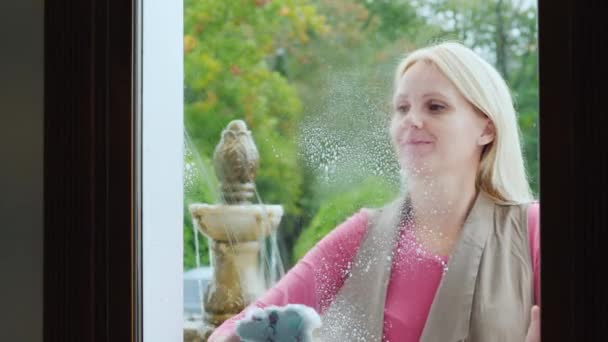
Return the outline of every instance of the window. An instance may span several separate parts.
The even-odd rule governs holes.
[[[217,1],[184,1],[184,214],[184,310],[187,322],[200,320],[200,306],[196,305],[212,275],[207,237],[197,232],[189,208],[194,202],[216,205],[221,202],[218,176],[215,172],[213,157],[223,131],[232,120],[243,120],[251,133],[259,154],[260,164],[255,181],[257,193],[251,201],[282,206],[283,212],[277,234],[259,241],[269,250],[259,258],[282,261],[266,270],[280,276],[289,269],[317,242],[336,226],[362,207],[377,207],[394,197],[400,186],[399,169],[390,140],[388,129],[391,112],[392,77],[396,64],[404,52],[439,40],[454,39],[464,43],[493,65],[506,80],[515,100],[518,123],[522,133],[522,147],[533,194],[538,198],[538,72],[537,15],[535,2],[502,1],[469,3],[465,6],[459,2],[303,1],[292,2],[272,1],[231,2]],[[261,265],[260,272],[269,265]],[[275,279],[266,280],[270,285]]]
[[[53,3],[45,3],[45,158],[44,327],[44,336],[50,340],[94,339],[120,341],[142,336],[132,333],[140,326],[130,318],[142,319],[133,296],[143,291],[131,281],[140,246],[149,251],[160,250],[158,237],[148,236],[144,247],[139,239],[130,240],[133,233],[132,214],[131,159],[133,151],[126,147],[141,140],[131,140],[131,73],[139,72],[129,67],[133,49],[129,35],[124,33],[142,22],[134,22],[130,2],[109,1],[110,5],[83,1],[81,6],[70,6]],[[543,310],[543,337],[555,340],[599,336],[601,314],[595,321],[584,314],[599,310],[603,286],[601,267],[584,267],[600,248],[606,213],[601,211],[606,195],[600,195],[605,177],[605,158],[595,158],[587,141],[599,146],[604,135],[598,94],[604,84],[598,82],[604,66],[593,61],[602,60],[601,43],[602,20],[593,20],[602,13],[595,7],[569,2],[564,6],[540,6],[541,118],[541,147],[543,190],[543,224],[550,229],[552,236],[544,235]],[[181,273],[172,269],[182,265],[182,253],[169,252],[175,260],[163,259],[155,278],[165,275],[165,282],[149,287],[147,295],[153,299],[145,310],[150,310],[145,320],[159,322],[167,317],[162,333],[159,327],[147,325],[147,340],[180,337],[182,329],[180,301],[171,301],[168,293],[179,293],[182,284]],[[156,13],[153,22],[174,25],[167,18],[179,18],[183,11],[164,11],[159,2],[146,2],[148,14]],[[181,204],[173,210],[181,233],[183,214],[181,199],[174,194]],[[179,65],[181,58],[175,57],[176,64],[156,62],[148,66],[154,70]],[[147,157],[175,158],[173,154],[160,154],[155,147]],[[178,45],[182,40],[182,31],[181,27],[172,31]],[[181,238],[175,239],[164,245],[180,248]],[[164,191],[158,191],[168,203],[176,203]],[[147,277],[153,277],[156,270],[149,264]],[[174,81],[173,86],[181,89],[183,83]],[[155,46],[154,40],[148,40],[147,47]],[[160,201],[159,196],[151,196],[149,200]],[[584,251],[584,253],[562,253],[566,251]]]

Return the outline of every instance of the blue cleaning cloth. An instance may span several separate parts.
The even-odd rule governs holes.
[[[247,312],[244,318],[236,323],[236,331],[243,342],[312,342],[312,334],[314,330],[321,326],[321,319],[315,310],[309,307],[299,304],[289,304],[281,307],[270,306],[263,309],[255,308]]]

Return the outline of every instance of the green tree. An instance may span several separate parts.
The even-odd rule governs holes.
[[[365,181],[352,189],[332,196],[323,202],[321,206],[309,225],[298,238],[293,250],[292,261],[297,262],[311,248],[339,224],[362,208],[375,208],[380,207],[395,196],[396,192],[384,178],[370,177]]]
[[[297,203],[301,192],[302,175],[297,164],[296,147],[293,138],[302,106],[295,89],[275,67],[273,59],[276,49],[293,44],[303,44],[310,40],[310,34],[322,34],[327,30],[323,19],[308,0],[276,0],[200,1],[186,0],[184,16],[185,31],[184,40],[185,125],[192,142],[191,149],[208,161],[217,143],[222,129],[233,119],[244,119],[252,132],[260,153],[260,168],[256,183],[259,194],[265,202],[282,204],[285,208],[287,218],[301,214]],[[184,222],[186,251],[185,268],[192,267],[192,256],[191,223],[186,213]],[[210,195],[202,196],[201,192],[185,189],[186,203],[218,200]],[[205,177],[215,179],[213,172],[208,172]]]

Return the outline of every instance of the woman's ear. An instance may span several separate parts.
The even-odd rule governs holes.
[[[495,128],[493,122],[488,118],[485,125],[484,129],[482,133],[479,137],[478,140],[478,144],[482,146],[484,146],[494,141],[495,137]]]

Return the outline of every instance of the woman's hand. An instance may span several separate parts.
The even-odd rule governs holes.
[[[209,342],[241,342],[241,340],[236,333],[231,333],[230,335],[226,336],[227,335],[217,337],[212,340],[209,340]]]
[[[540,306],[534,305],[531,310],[531,319],[525,342],[541,342],[540,335]]]

